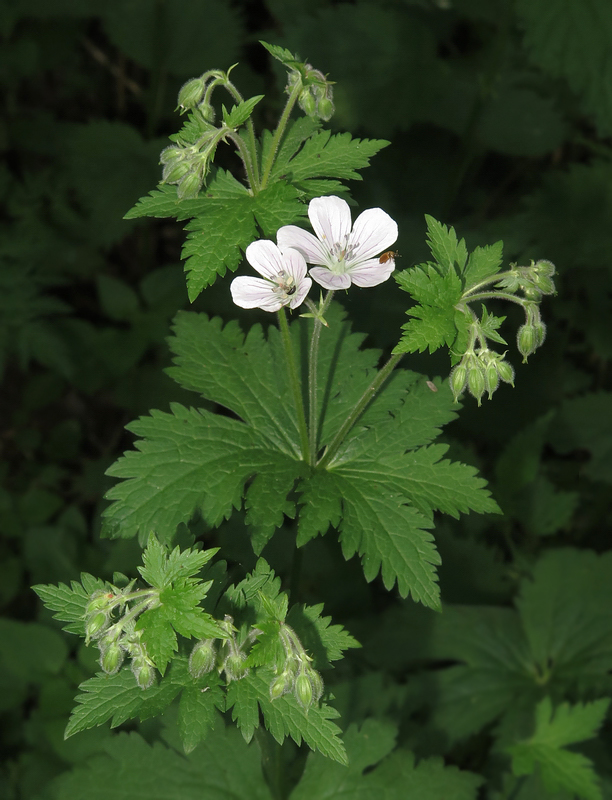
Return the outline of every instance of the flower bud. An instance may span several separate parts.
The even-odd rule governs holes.
[[[120,646],[115,642],[102,650],[100,660],[101,666],[104,672],[110,675],[116,674],[119,670],[122,664],[124,657],[124,652]]]
[[[308,676],[303,671],[296,677],[295,688],[295,696],[300,705],[306,709],[311,705],[313,697],[313,690],[311,682]]]
[[[155,671],[152,665],[146,662],[142,663],[138,668],[135,668],[133,663],[133,671],[139,686],[144,690],[151,687],[155,680]]]
[[[191,171],[192,167],[189,161],[182,160],[177,163],[170,163],[165,166],[162,173],[162,181],[170,184],[179,182],[186,175]]]
[[[497,361],[496,364],[496,368],[498,373],[501,380],[514,386],[514,370],[512,366],[509,362],[505,361]]]
[[[538,273],[533,275],[533,279],[535,286],[542,294],[549,295],[554,294],[556,290],[553,280],[549,276]]]
[[[178,106],[185,110],[193,108],[200,102],[205,91],[206,85],[202,78],[196,78],[188,81],[183,85],[179,92],[178,99]]]
[[[481,405],[481,399],[485,389],[485,380],[483,367],[479,364],[474,364],[468,371],[467,383],[469,391],[477,401],[479,406]]]
[[[87,616],[91,615],[94,611],[101,610],[105,611],[108,609],[115,597],[114,593],[103,590],[99,590],[92,594],[86,606],[85,615]]]
[[[179,199],[194,199],[198,194],[203,182],[202,177],[199,171],[195,171],[185,176],[179,183],[177,190],[177,195]]]
[[[291,670],[286,669],[270,684],[270,696],[271,700],[277,699],[292,690],[294,685],[294,676]]]
[[[546,336],[546,325],[540,320],[534,323],[536,347],[540,347],[543,343]]]
[[[555,265],[551,262],[547,260],[540,260],[534,265],[535,271],[541,275],[548,277],[552,277],[556,271]]]
[[[243,665],[246,658],[245,654],[241,652],[236,653],[228,656],[223,666],[228,683],[234,680],[239,680],[244,677],[249,673],[249,669]]]
[[[98,611],[91,615],[90,615],[86,622],[85,630],[86,634],[86,639],[89,640],[93,638],[98,638],[104,631],[108,624],[109,619],[108,614],[102,611]]]
[[[499,374],[495,360],[491,360],[485,368],[484,378],[485,380],[485,388],[488,393],[489,400],[491,399],[499,384]]]
[[[316,111],[317,115],[321,120],[325,121],[329,121],[334,114],[335,108],[330,98],[328,97],[324,97],[318,102]]]
[[[160,154],[160,163],[165,165],[178,162],[183,158],[184,154],[184,149],[173,145],[171,145],[162,150]]]
[[[314,702],[317,703],[320,699],[323,693],[324,688],[324,684],[321,675],[315,669],[310,669],[309,674],[311,681]]]
[[[542,293],[539,289],[532,285],[533,286],[524,286],[524,295],[526,299],[531,301],[538,302],[541,300]]]
[[[523,358],[523,363],[527,362],[528,356],[532,354],[537,348],[537,335],[535,325],[529,324],[524,324],[518,329],[517,336],[517,347]]]
[[[314,97],[309,89],[304,89],[299,96],[298,105],[308,116],[315,117],[317,110],[317,105]]]
[[[452,370],[450,377],[450,387],[454,397],[454,401],[457,402],[458,397],[464,390],[467,380],[467,369],[463,362],[461,362]]]
[[[199,678],[205,674],[209,673],[214,668],[216,661],[215,639],[206,639],[199,642],[195,645],[190,656],[189,663],[189,671],[193,678]]]

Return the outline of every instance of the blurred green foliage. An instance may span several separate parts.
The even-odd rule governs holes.
[[[514,779],[506,746],[534,736],[534,704],[547,692],[557,702],[579,703],[611,694],[609,534],[612,523],[612,259],[612,7],[609,0],[359,0],[355,2],[264,0],[7,0],[0,10],[2,108],[0,186],[0,364],[3,379],[0,484],[0,739],[6,758],[0,770],[0,796],[15,800],[92,797],[115,764],[131,758],[107,728],[62,740],[77,684],[92,674],[94,654],[63,634],[37,602],[29,585],[75,579],[83,569],[109,580],[115,570],[134,574],[141,552],[134,541],[109,542],[98,535],[108,467],[131,442],[123,427],[138,414],[191,398],[163,373],[170,360],[165,341],[176,310],[189,307],[235,318],[227,282],[219,281],[189,306],[180,256],[184,235],[176,221],[121,219],[160,177],[159,153],[177,127],[176,95],[183,82],[207,69],[240,63],[234,74],[246,96],[265,94],[254,115],[266,125],[281,106],[284,75],[257,43],[262,38],[296,51],[336,82],[332,129],[392,140],[352,190],[361,208],[381,206],[399,222],[402,268],[426,259],[424,213],[455,227],[471,248],[503,239],[510,260],[549,259],[557,265],[559,296],[544,304],[548,340],[526,367],[517,364],[517,389],[505,386],[480,408],[468,401],[447,433],[452,455],[476,466],[489,481],[505,517],[466,517],[435,529],[443,563],[439,576],[445,609],[440,620],[364,580],[328,539],[311,542],[304,553],[303,599],[318,603],[369,647],[341,664],[334,688],[345,726],[373,716],[397,727],[397,741],[423,758],[443,755],[448,763],[483,775],[488,799],[572,798],[571,793],[549,792],[538,773]],[[405,321],[404,294],[390,281],[368,292],[353,291],[344,299],[356,329],[369,333],[371,344],[391,350]],[[215,531],[193,528],[208,547],[220,544],[236,571],[254,568],[254,553],[236,519]],[[594,762],[605,797],[612,797],[611,725],[605,721],[597,739],[578,747]],[[180,771],[174,750],[155,757],[149,749],[160,723],[139,724],[130,744],[149,774],[159,764]],[[230,757],[254,759],[235,730],[206,744],[211,765]],[[432,376],[449,372],[444,356],[407,357],[406,366]],[[266,797],[263,785],[232,775],[238,797]],[[264,553],[278,572],[287,571],[287,552],[277,543]],[[133,797],[139,781],[111,788],[114,797]],[[201,777],[206,770],[197,750],[189,768]],[[148,797],[165,796],[153,779]],[[304,773],[316,785],[317,761]]]

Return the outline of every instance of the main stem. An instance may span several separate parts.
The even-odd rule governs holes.
[[[311,340],[309,358],[309,439],[311,466],[316,465],[318,437],[317,398],[318,390],[317,392],[318,355],[321,329],[323,324],[321,320],[323,315],[329,306],[335,292],[330,290],[320,308],[314,318],[314,326]]]
[[[344,439],[371,400],[403,356],[403,354],[397,354],[391,356],[389,360],[377,374],[371,383],[367,388],[351,412],[317,464],[317,467],[322,468],[327,467],[339,448]]]
[[[279,324],[289,376],[290,383],[297,415],[297,419],[302,449],[302,456],[304,461],[310,464],[310,457],[309,436],[306,424],[305,414],[300,382],[288,324],[284,307],[282,307],[278,312]]]

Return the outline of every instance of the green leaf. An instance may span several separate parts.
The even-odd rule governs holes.
[[[330,131],[325,130],[315,133],[305,141],[301,149],[291,158],[276,165],[272,172],[272,180],[288,173],[292,182],[299,182],[309,178],[331,177],[330,178],[361,180],[358,170],[368,167],[370,158],[390,143],[384,140],[353,139],[349,133],[336,134],[332,135]]]
[[[248,120],[257,104],[263,99],[264,95],[258,95],[241,102],[237,105],[233,106],[229,113],[224,108],[223,120],[225,125],[230,128],[237,128],[242,125]]]
[[[270,44],[262,40],[259,40],[262,45],[272,56],[283,64],[291,66],[294,64],[301,63],[299,58],[287,49],[277,45]]]
[[[494,244],[486,246],[477,246],[470,255],[465,269],[464,276],[465,288],[468,290],[482,281],[494,275],[499,271],[502,264],[503,252],[503,242],[499,241]]]
[[[216,710],[223,711],[225,707],[225,696],[219,684],[219,676],[213,672],[203,677],[196,686],[184,688],[179,703],[178,725],[185,752],[189,754],[212,731],[219,719]],[[217,727],[215,734],[219,733]]]
[[[581,754],[562,749],[567,745],[582,742],[595,736],[603,721],[610,703],[609,699],[599,700],[591,703],[574,705],[562,704],[554,712],[550,698],[546,697],[538,705],[536,712],[536,730],[531,738],[507,749],[512,755],[513,771],[516,776],[531,774],[539,766],[545,786],[549,792],[565,790],[585,800],[601,800],[602,794],[596,780],[591,761]]]
[[[323,800],[341,797],[357,797],[361,800],[402,800],[413,797],[419,800],[440,800],[445,797],[454,800],[476,800],[477,789],[483,781],[481,777],[468,772],[463,772],[454,767],[446,767],[441,759],[426,759],[416,764],[414,754],[404,750],[393,751],[396,730],[390,723],[374,720],[366,720],[359,729],[353,725],[347,730],[345,738],[348,760],[348,766],[342,766],[315,753],[309,755],[301,781],[291,795],[292,800]]]
[[[317,750],[327,757],[342,764],[347,764],[345,749],[339,736],[341,731],[331,720],[339,716],[338,712],[323,703],[320,707],[312,706],[306,711],[298,703],[292,694],[285,695],[275,700],[270,700],[269,684],[273,677],[273,670],[263,671],[238,681],[233,681],[227,688],[227,709],[232,708],[232,717],[237,723],[246,741],[250,741],[259,721],[257,705],[263,714],[265,726],[280,745],[288,735],[299,745],[303,741],[313,750]]]
[[[81,573],[81,583],[72,580],[70,588],[61,582],[58,586],[38,584],[32,588],[48,608],[54,612],[54,619],[70,623],[62,628],[68,632],[84,636],[84,628],[85,610],[90,597],[94,592],[106,589],[109,584],[86,573]]]
[[[454,228],[449,228],[436,220],[429,215],[425,215],[427,226],[427,238],[429,247],[435,260],[441,268],[441,274],[445,275],[451,272],[455,272],[455,264],[459,269],[459,274],[463,273],[468,255],[464,239],[458,241]]]
[[[188,549],[181,551],[177,545],[169,554],[167,548],[158,542],[154,535],[150,535],[146,548],[143,554],[143,566],[138,568],[142,578],[153,587],[163,590],[177,581],[184,586],[188,579],[196,575],[207,562],[218,552],[218,547],[204,551]]]
[[[252,800],[272,800],[261,771],[261,754],[256,746],[248,747],[239,732],[229,727],[225,729],[220,723],[215,729],[215,735],[208,737],[187,757],[161,743],[150,745],[137,733],[123,734],[112,738],[104,745],[104,752],[96,754],[91,760],[62,775],[57,782],[56,793],[57,800],[108,800],[109,795],[116,800],[133,800],[138,796],[166,800],[173,800],[180,791],[180,800],[201,800],[205,798],[240,798]]]

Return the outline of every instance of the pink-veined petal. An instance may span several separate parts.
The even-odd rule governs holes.
[[[230,289],[234,303],[240,307],[246,309],[257,308],[267,311],[276,311],[280,309],[282,305],[282,301],[274,291],[274,284],[259,278],[241,276],[234,279],[230,285]]]
[[[356,265],[349,267],[348,272],[353,283],[358,286],[364,288],[376,286],[387,280],[395,269],[395,262],[392,257],[382,265],[377,258],[363,261]]]
[[[386,212],[379,208],[373,208],[362,212],[355,221],[349,242],[353,247],[351,261],[361,261],[369,258],[386,250],[398,239],[398,225]]]
[[[348,273],[338,274],[334,274],[329,270],[322,267],[314,267],[310,269],[310,274],[316,282],[325,288],[331,290],[348,289],[351,283],[351,279]]]
[[[293,310],[295,308],[302,304],[312,285],[312,280],[306,276],[299,284],[295,294],[291,298],[289,305]]]
[[[351,230],[351,215],[350,208],[347,202],[341,198],[333,196],[315,198],[309,202],[308,215],[316,235],[331,250],[335,244],[344,244]]]
[[[292,248],[288,248],[282,250],[283,262],[283,267],[284,271],[291,275],[297,285],[306,277],[307,271],[307,265],[304,256],[296,249]]]
[[[248,245],[245,254],[248,262],[258,273],[267,278],[273,279],[285,270],[283,255],[275,243],[269,240],[258,240]]]
[[[288,225],[280,228],[277,233],[277,242],[279,247],[283,249],[288,248],[292,248],[301,252],[308,263],[317,264],[324,264],[328,263],[328,250],[317,238],[307,231],[294,225]]]

